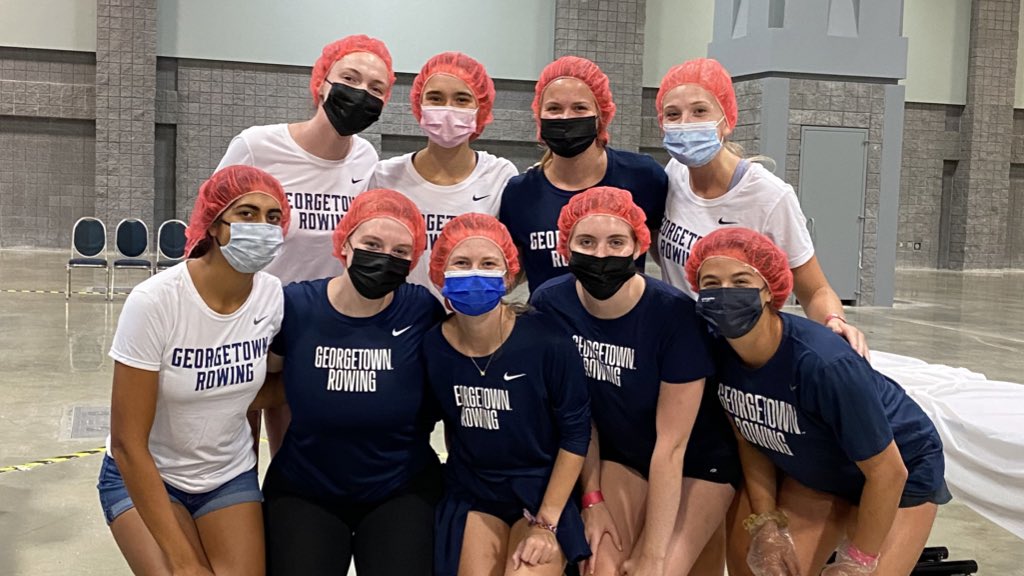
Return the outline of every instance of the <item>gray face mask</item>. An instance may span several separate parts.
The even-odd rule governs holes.
[[[237,271],[241,273],[253,274],[261,270],[271,262],[277,256],[284,241],[283,232],[280,226],[272,224],[260,223],[230,223],[230,239],[227,244],[220,246],[221,252],[229,264]]]

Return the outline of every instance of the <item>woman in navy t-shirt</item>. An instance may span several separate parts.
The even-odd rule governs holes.
[[[628,190],[647,216],[646,226],[655,232],[661,224],[667,194],[668,178],[662,167],[652,158],[646,155],[614,149],[608,146],[610,135],[607,129],[616,113],[608,78],[591,60],[574,56],[565,56],[549,64],[542,72],[536,86],[532,108],[538,127],[538,137],[549,147],[539,164],[509,181],[502,196],[499,218],[507,226],[514,241],[521,251],[524,268],[530,287],[534,289],[547,280],[568,272],[566,258],[557,250],[558,218],[561,209],[574,194],[594,186],[614,186]],[[638,263],[643,268],[642,255]]]
[[[436,575],[441,576],[496,574],[562,575],[566,562],[577,562],[589,556],[579,511],[570,494],[582,468],[590,436],[590,406],[581,361],[568,337],[535,311],[520,313],[500,301],[519,269],[515,247],[505,228],[492,216],[470,212],[448,222],[434,245],[430,263],[430,277],[455,313],[425,336],[423,345],[430,385],[445,424],[449,455],[445,466],[446,490],[437,517]]]
[[[862,574],[910,574],[926,542],[939,505],[948,502],[941,442],[932,422],[900,386],[872,369],[842,338],[818,323],[778,311],[794,286],[787,255],[763,235],[743,227],[714,231],[696,244],[685,268],[693,290],[699,290],[698,311],[723,336],[717,397],[731,419],[738,437],[748,499],[741,502],[750,514],[743,523],[750,535],[734,526],[731,534],[746,539],[748,568],[755,574],[797,573],[817,575],[834,549],[838,560],[823,571],[823,576]]]
[[[582,355],[591,395],[595,431],[582,475],[584,517],[589,544],[594,551],[592,568],[596,574],[687,574],[724,517],[740,479],[738,461],[726,421],[709,394],[706,407],[701,409],[705,380],[714,370],[692,299],[666,283],[637,273],[634,262],[651,244],[642,209],[633,202],[627,190],[599,186],[577,195],[562,209],[559,221],[559,250],[567,257],[572,273],[549,281],[535,290],[530,303],[557,319],[572,337]]]
[[[441,494],[440,464],[428,441],[433,422],[422,413],[426,387],[421,348],[422,336],[444,316],[441,306],[424,287],[405,283],[406,277],[425,249],[425,224],[419,210],[410,200],[392,190],[374,190],[358,195],[334,232],[334,251],[347,270],[339,277],[290,284],[286,289],[282,331],[272,345],[270,372],[283,367],[284,391],[293,416],[280,448],[270,465],[264,487],[269,575],[344,574],[353,556],[360,576],[431,574],[434,507]]]

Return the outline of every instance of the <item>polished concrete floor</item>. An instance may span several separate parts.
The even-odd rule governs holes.
[[[66,305],[63,295],[50,292],[63,290],[65,253],[0,251],[0,468],[101,447],[103,423],[88,420],[90,409],[101,411],[108,406],[112,367],[106,356],[124,296],[108,305],[103,296],[76,293]],[[999,380],[1024,382],[1024,273],[962,273],[927,271],[903,271],[898,274],[896,307],[849,309],[848,318],[867,333],[872,348],[968,368]],[[103,522],[94,487],[101,455],[90,454],[21,471],[0,472],[0,576],[101,575],[129,573]],[[948,546],[954,558],[974,558],[981,565],[979,575],[1024,576],[1024,542],[955,502],[942,508],[930,544]],[[88,292],[103,286],[102,274],[79,270],[73,279],[73,290]],[[119,277],[118,284],[128,285],[142,276],[129,272]]]

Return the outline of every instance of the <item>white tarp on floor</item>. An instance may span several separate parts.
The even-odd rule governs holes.
[[[871,359],[875,368],[899,383],[933,420],[943,440],[946,462],[946,481],[955,498],[1024,540],[1024,384],[986,380],[985,376],[965,369],[926,363],[917,359],[872,350]]]

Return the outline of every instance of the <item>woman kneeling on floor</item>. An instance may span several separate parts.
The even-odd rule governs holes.
[[[219,171],[201,186],[186,234],[188,260],[139,284],[126,299],[109,356],[115,360],[111,409],[111,432],[98,483],[101,506],[116,542],[135,575],[260,575],[264,573],[264,540],[256,458],[246,411],[265,381],[268,346],[283,322],[283,300],[280,280],[260,270],[276,257],[289,223],[290,209],[279,181],[260,169],[245,166],[230,166]]]
[[[718,399],[732,420],[739,442],[747,499],[742,504],[743,529],[730,526],[731,549],[746,548],[747,566],[729,566],[733,576],[743,567],[756,576],[790,574],[836,576],[857,574],[908,575],[913,570],[930,532],[939,505],[951,500],[944,481],[943,447],[933,423],[899,385],[872,369],[870,364],[830,329],[804,318],[779,312],[794,285],[786,254],[763,235],[748,229],[732,228],[714,231],[697,243],[686,265],[688,280],[699,295],[696,309],[720,334]],[[837,551],[836,562],[824,567],[832,551]]]

